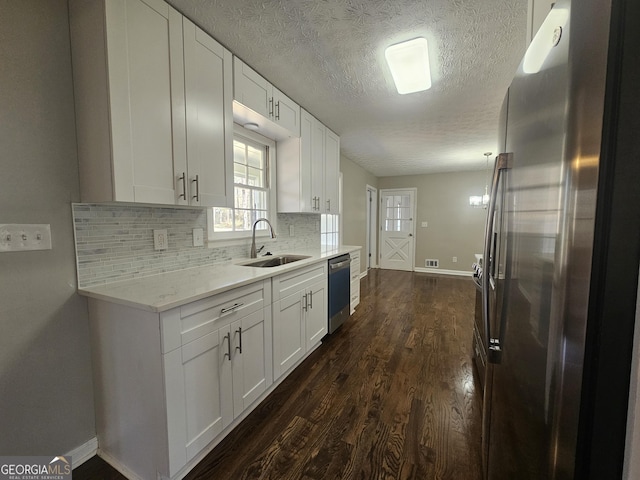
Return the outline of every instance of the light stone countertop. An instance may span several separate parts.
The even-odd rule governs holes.
[[[359,250],[360,246],[343,246],[334,250],[323,252],[317,250],[274,253],[274,256],[287,254],[298,255],[308,255],[309,258],[280,266],[267,268],[251,267],[240,265],[253,260],[248,258],[238,259],[229,264],[196,267],[164,273],[156,275],[77,289],[80,295],[153,312],[161,312],[245,285],[316,263],[347,253]]]

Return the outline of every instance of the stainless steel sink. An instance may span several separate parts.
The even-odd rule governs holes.
[[[243,266],[257,267],[262,268],[280,266],[291,263],[308,258],[311,256],[297,255],[279,255],[277,256],[273,256],[265,257],[259,260],[241,264]]]

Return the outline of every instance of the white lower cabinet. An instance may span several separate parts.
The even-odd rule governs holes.
[[[322,338],[327,332],[328,321],[327,310],[327,263],[322,263],[299,269],[273,278],[273,307],[274,311],[273,332],[273,363],[274,379],[277,379],[292,368],[309,352],[319,345]]]
[[[302,319],[303,313],[303,292],[299,291],[294,294],[289,296],[274,303],[274,316],[277,320],[274,323],[274,374],[277,379],[300,360],[306,351],[305,332],[305,326]]]
[[[160,313],[95,298],[89,298],[89,307],[96,408],[96,426],[100,456],[130,479],[180,479],[210,451],[295,367],[320,345],[327,332],[328,318],[327,262],[322,261],[177,307]]]
[[[165,355],[166,384],[177,392],[167,392],[168,398],[173,397],[175,401],[168,406],[168,418],[186,426],[170,437],[170,450],[185,450],[185,461],[191,460],[209,444],[265,391],[269,383],[266,366],[270,360],[267,356],[265,340],[269,337],[266,331],[270,318],[270,311],[261,309],[230,324],[221,319],[223,326]]]
[[[167,405],[168,418],[170,423],[183,426],[170,434],[170,452],[184,453],[175,466],[181,466],[191,459],[212,441],[233,419],[232,398],[231,363],[223,357],[227,349],[226,339],[229,333],[229,326],[227,325],[165,355],[164,362],[168,398],[173,397],[173,402]]]
[[[307,291],[304,308],[306,347],[306,351],[310,350],[319,343],[324,336],[328,333],[328,313],[327,280],[324,279],[309,287]]]
[[[96,397],[96,425],[100,455],[129,478],[179,478],[213,447],[257,402],[273,383],[271,304],[271,280],[267,279],[159,313],[155,313],[92,298],[89,299],[92,348]]]
[[[350,253],[351,260],[350,269],[350,313],[353,314],[357,305],[360,303],[360,272],[361,268],[360,257],[360,249],[357,250]]]

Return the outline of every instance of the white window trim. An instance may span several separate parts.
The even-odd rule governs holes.
[[[268,214],[270,222],[275,232],[277,232],[277,222],[276,159],[276,142],[253,131],[247,129],[238,124],[234,124],[234,137],[239,136],[255,142],[262,143],[268,146],[268,158],[267,179],[269,190],[268,198],[269,204]],[[208,248],[215,248],[227,246],[248,245],[251,243],[252,232],[248,231],[238,232],[220,232],[214,233],[213,228],[213,207],[207,207],[207,218]],[[270,243],[274,241],[267,230],[256,230],[256,239],[259,238],[261,243]]]

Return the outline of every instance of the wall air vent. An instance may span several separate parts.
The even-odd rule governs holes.
[[[425,267],[430,268],[439,268],[439,260],[437,259],[426,259],[425,262]]]

